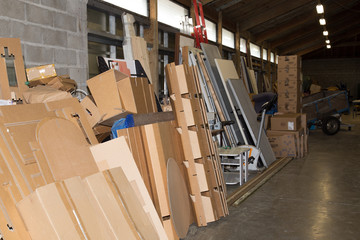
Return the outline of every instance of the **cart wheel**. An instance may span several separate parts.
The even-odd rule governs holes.
[[[330,116],[326,118],[322,121],[322,129],[325,134],[329,135],[333,135],[337,133],[339,131],[340,127],[340,123],[339,119],[333,116]]]

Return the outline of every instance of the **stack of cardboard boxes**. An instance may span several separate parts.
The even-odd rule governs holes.
[[[308,152],[307,143],[307,128],[306,123],[307,121],[306,114],[301,114],[301,101],[302,97],[301,84],[301,72],[300,57],[296,55],[292,56],[279,56],[278,67],[278,113],[271,118],[270,128],[267,132],[268,137],[276,157],[302,157]]]

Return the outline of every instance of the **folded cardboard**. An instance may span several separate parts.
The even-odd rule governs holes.
[[[295,131],[301,128],[301,117],[299,114],[295,114],[287,113],[286,114],[276,115],[271,118],[271,130],[276,130]]]
[[[273,135],[268,135],[268,137],[269,141],[274,153],[277,158],[286,157],[296,157],[297,153],[296,152],[296,145],[295,136],[291,134],[287,134],[283,135],[277,135],[279,136]]]
[[[103,117],[95,104],[90,98],[91,97],[87,96],[86,97],[82,99],[80,103],[84,110],[86,115],[86,117],[91,127],[93,127],[98,123],[100,122]]]
[[[288,56],[279,56],[278,59],[278,68],[297,68],[301,67],[301,57],[297,55],[292,55]]]
[[[33,88],[29,88],[27,91],[23,92],[23,97],[26,103],[31,104],[38,103],[42,103],[60,100],[67,99],[72,97],[70,93],[64,91],[58,90],[49,86],[44,86],[40,85]]]

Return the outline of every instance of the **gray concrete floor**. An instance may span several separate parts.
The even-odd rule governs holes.
[[[356,124],[351,131],[343,130],[333,136],[326,136],[320,129],[309,132],[310,153],[306,158],[293,160],[260,188],[237,207],[230,207],[230,215],[205,227],[200,228],[191,226],[186,240],[216,240],[220,239],[243,240],[269,240],[301,240],[316,239],[337,240],[360,239],[360,115],[354,121],[350,115],[342,117],[344,122]]]

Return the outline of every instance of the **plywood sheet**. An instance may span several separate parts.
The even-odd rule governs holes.
[[[89,189],[90,195],[95,199],[98,204],[97,206],[106,220],[110,227],[113,234],[113,239],[127,239],[131,240],[140,239],[140,238],[135,230],[134,226],[123,205],[118,203],[102,172],[84,178],[84,181]]]
[[[59,194],[55,183],[53,183],[37,189],[37,190],[17,204],[17,207],[23,219],[32,239],[46,240],[49,239],[84,239],[84,236],[78,230],[74,224],[72,218],[62,200]]]
[[[98,169],[89,149],[89,145],[86,141],[78,127],[69,120],[58,118],[46,118],[38,124],[36,139],[40,146],[44,154],[52,173],[53,177],[57,181],[76,176],[84,177],[92,174],[98,171]]]
[[[232,121],[236,122],[236,120],[231,113],[232,111],[230,103],[225,91],[222,81],[216,66],[215,59],[221,59],[221,56],[218,47],[214,45],[203,43],[201,43],[201,47],[204,53],[205,57],[204,62],[212,83],[225,117],[226,121]],[[244,143],[238,126],[233,124],[230,128],[232,131],[235,138],[236,143]]]
[[[174,159],[170,158],[167,163],[167,185],[169,198],[170,202],[171,218],[175,228],[177,235],[181,238],[186,237],[189,227],[191,223],[191,212],[190,197],[183,177],[180,169],[177,163]]]
[[[168,239],[164,229],[161,224],[160,219],[156,212],[155,208],[151,200],[144,183],[138,170],[135,163],[128,146],[124,137],[120,137],[98,145],[93,146],[90,148],[95,160],[98,164],[99,168],[101,169],[105,166],[112,168],[113,165],[118,166],[125,170],[125,174],[127,178],[130,182],[135,182],[137,187],[139,196],[143,199],[144,203],[144,211],[148,212],[160,238],[161,239]],[[110,169],[109,171],[111,174],[112,170]]]
[[[255,143],[259,140],[257,138],[260,130],[260,125],[257,121],[257,114],[256,114],[253,106],[245,88],[242,81],[238,80],[232,80],[234,79],[228,81],[228,85],[229,89],[235,98],[235,103],[239,109],[240,108],[241,112],[244,117],[246,124]],[[265,166],[268,166],[276,160],[275,156],[273,152],[270,144],[267,138],[264,130],[262,129],[263,132],[260,140],[261,158]]]

